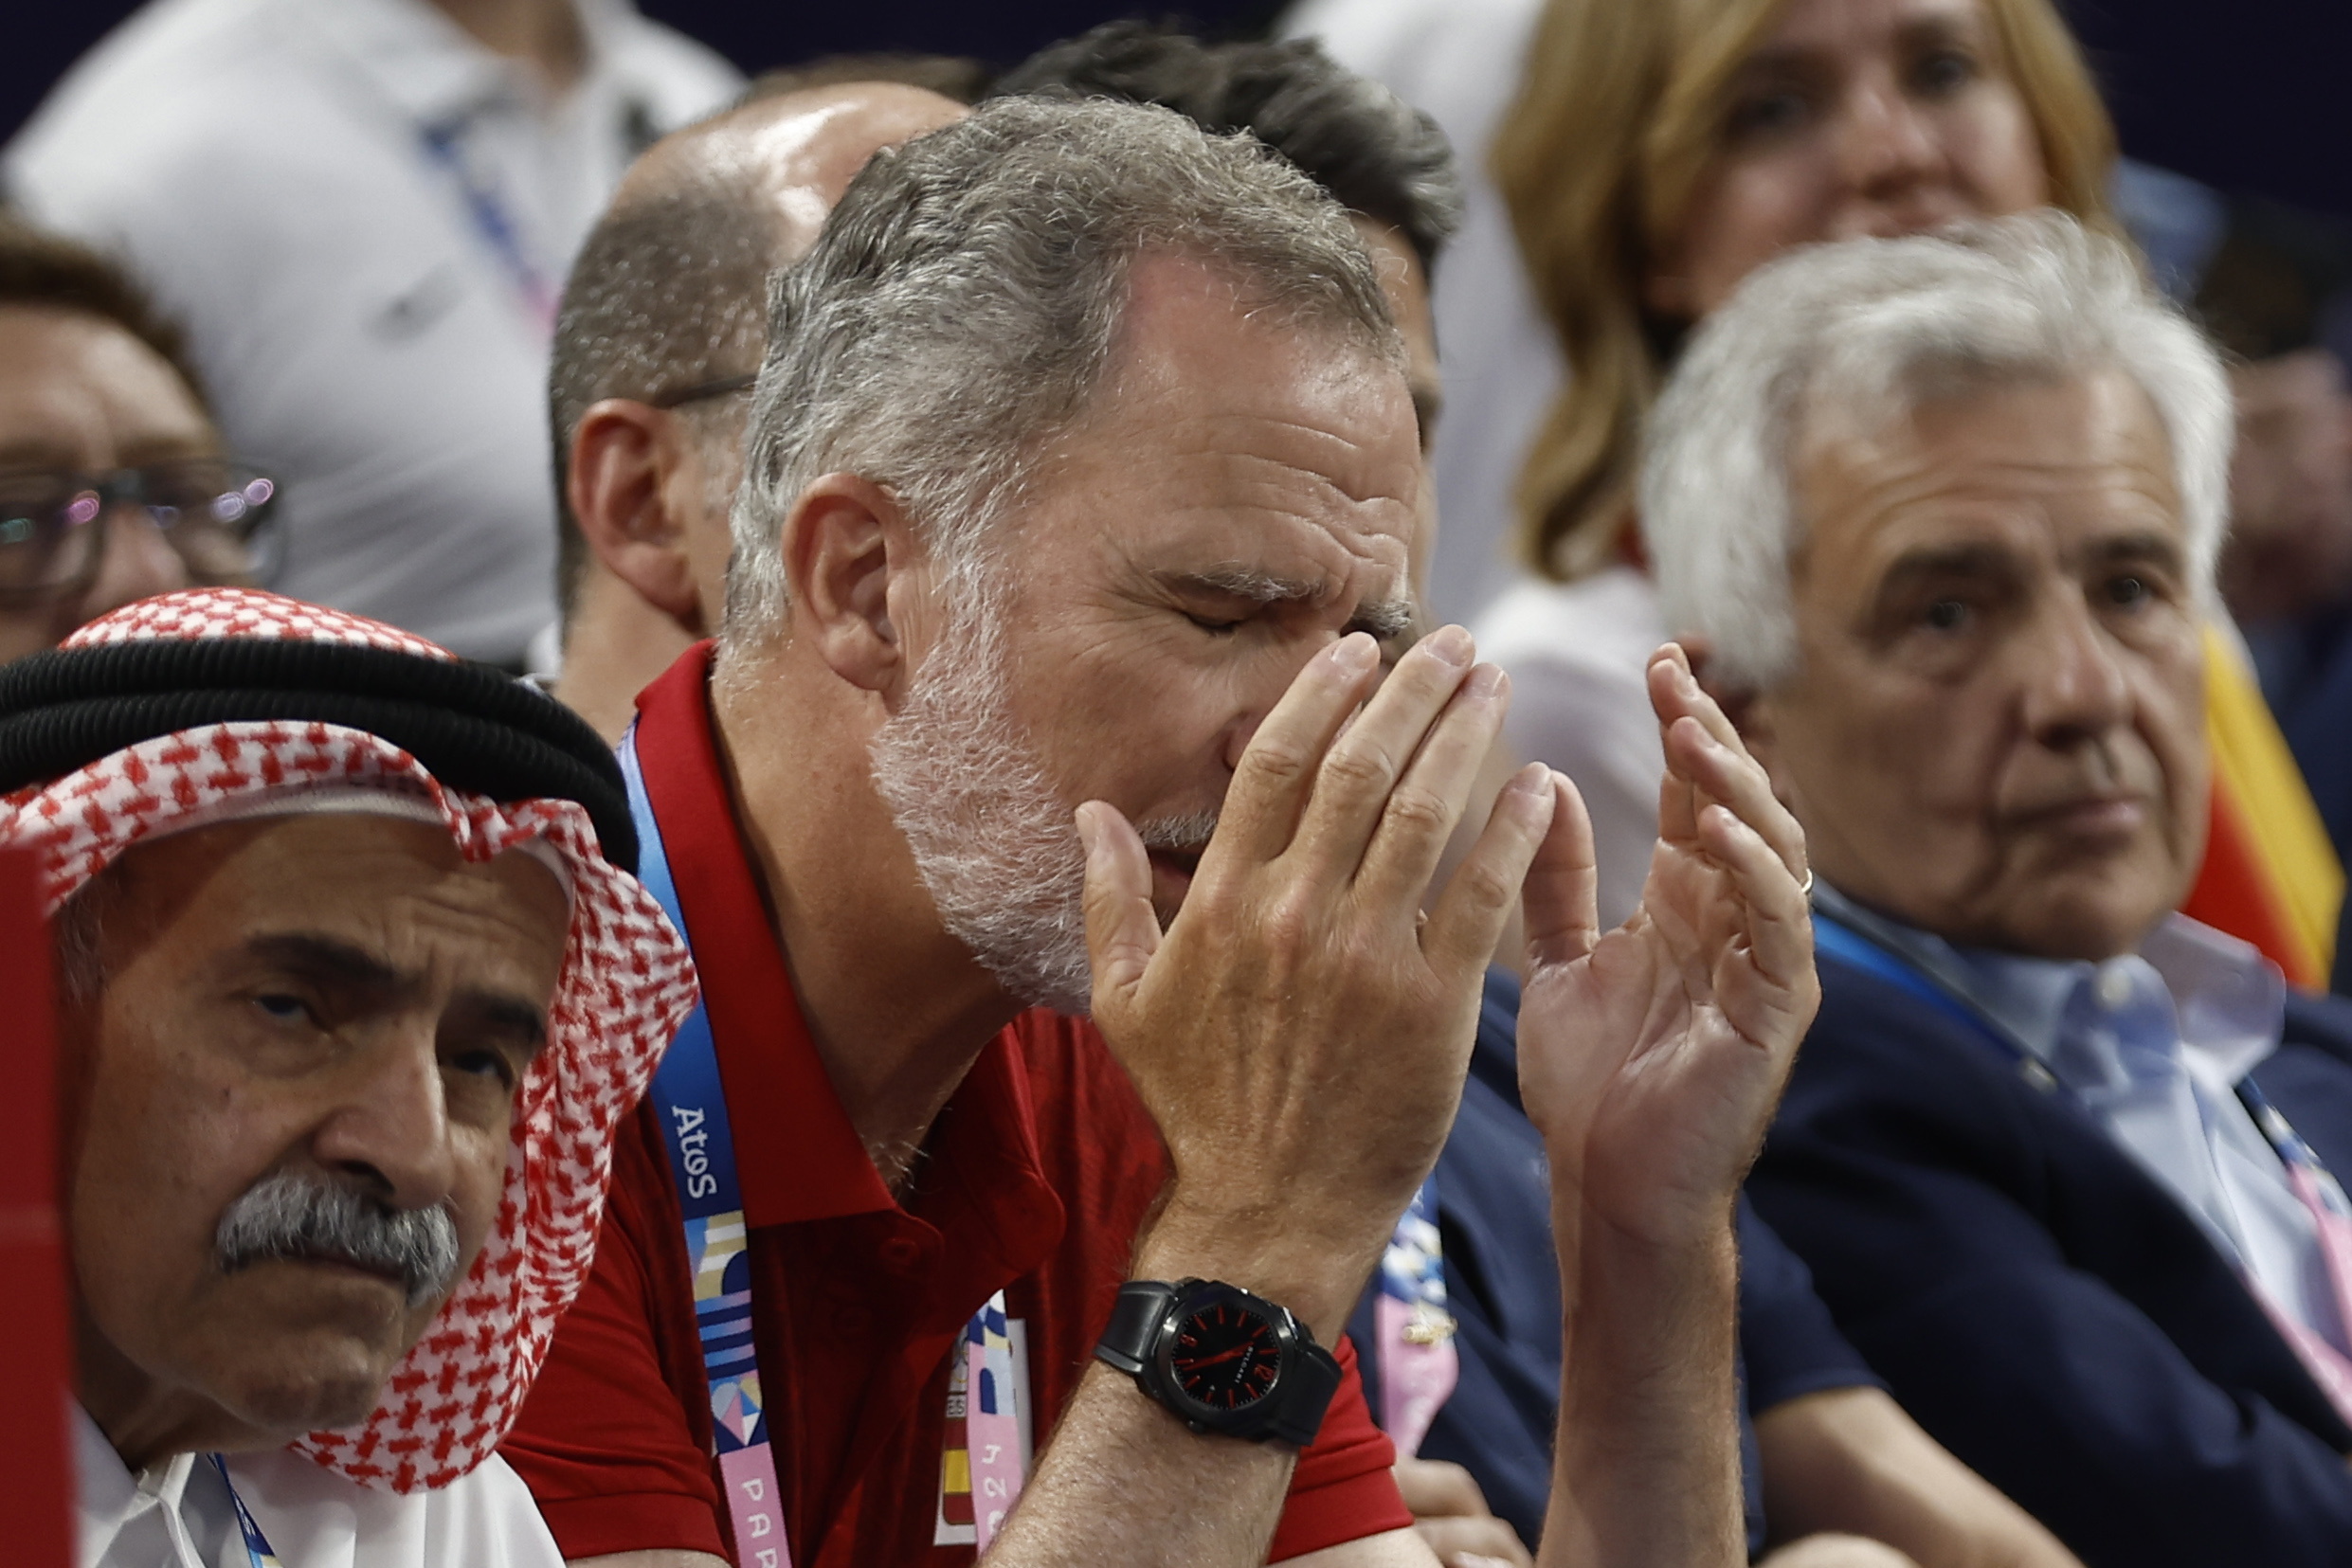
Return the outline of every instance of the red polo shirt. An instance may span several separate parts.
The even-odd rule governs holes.
[[[879,1180],[810,1041],[738,832],[710,724],[707,644],[690,652],[641,697],[637,749],[698,964],[734,1133],[753,1281],[754,1343],[795,1568],[938,1568],[973,1562],[974,1547],[935,1545],[950,1348],[971,1316],[999,1289],[1026,1327],[1035,1432],[1041,1448],[1074,1391],[1130,1263],[1135,1234],[1168,1176],[1163,1144],[1133,1089],[1091,1025],[1040,1012],[1025,1015],[989,1043],[936,1124],[916,1191],[902,1208]],[[660,1128],[648,1106],[624,1126],[593,1275],[567,1315],[504,1454],[529,1484],[567,1559],[666,1547],[733,1557],[711,1446],[712,1425],[678,1207]],[[1349,1347],[1340,1345],[1346,1379],[1316,1445],[1301,1457],[1272,1554],[1277,1560],[1411,1524],[1389,1471],[1394,1451],[1369,1418]]]

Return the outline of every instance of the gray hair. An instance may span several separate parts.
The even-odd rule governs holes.
[[[950,576],[974,588],[990,527],[1016,502],[1040,448],[1083,415],[1100,381],[1124,313],[1130,267],[1145,252],[1200,256],[1235,279],[1260,315],[1330,333],[1389,364],[1402,353],[1372,265],[1342,208],[1305,176],[1245,135],[1213,136],[1167,109],[1113,102],[1008,98],[876,158],[858,175],[810,254],[770,281],[769,340],[755,396],[744,484],[736,496],[723,647],[730,658],[780,627],[787,596],[779,533],[795,498],[819,476],[847,470],[894,491]]]
[[[2062,381],[2113,369],[2127,374],[2148,396],[2168,436],[2193,577],[2208,595],[2225,527],[2234,411],[2224,367],[2198,330],[2150,289],[2127,245],[2046,210],[1923,237],[1858,240],[1799,251],[1759,269],[1698,332],[1653,413],[1640,486],[1640,520],[1670,630],[1708,637],[1714,668],[1736,686],[1764,691],[1796,672],[1798,649],[1790,565],[1802,540],[1789,461],[1799,441],[1826,418],[1867,436],[1927,400],[2003,385]]]

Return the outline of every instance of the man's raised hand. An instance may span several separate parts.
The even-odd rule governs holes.
[[[1131,824],[1102,802],[1081,807],[1078,823],[1089,847],[1087,914],[1095,1019],[1158,1122],[1177,1170],[1167,1209],[1146,1250],[1177,1248],[1187,1257],[1260,1235],[1263,1254],[1233,1258],[1329,1339],[1449,1130],[1471,1051],[1484,970],[1555,809],[1547,774],[1530,767],[1505,791],[1479,840],[1422,919],[1420,901],[1502,720],[1508,682],[1496,667],[1474,664],[1469,635],[1450,626],[1422,640],[1382,683],[1372,639],[1353,634],[1312,659],[1251,739],[1182,910],[1163,936],[1151,908],[1149,860]]]
[[[1669,767],[1660,794],[1659,834],[1640,907],[1625,926],[1604,935],[1596,928],[1591,834],[1573,788],[1562,778],[1556,823],[1527,879],[1530,968],[1520,1016],[1519,1051],[1524,1103],[1547,1140],[1556,1189],[1573,1190],[1585,1223],[1601,1222],[1636,1238],[1668,1243],[1728,1225],[1732,1196],[1755,1152],[1798,1046],[1818,1007],[1802,833],[1719,707],[1698,686],[1681,648],[1670,643],[1654,656],[1647,674]]]

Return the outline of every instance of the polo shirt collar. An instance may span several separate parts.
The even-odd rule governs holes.
[[[736,1145],[737,1174],[748,1223],[754,1227],[899,1210],[846,1115],[808,1031],[737,823],[706,694],[714,645],[704,641],[689,651],[639,697],[638,756],[701,980]],[[1062,1229],[1062,1208],[1042,1176],[1024,1061],[1013,1030],[991,1039],[951,1098],[930,1142],[919,1202],[932,1221],[998,1258],[1017,1275],[1035,1266]]]

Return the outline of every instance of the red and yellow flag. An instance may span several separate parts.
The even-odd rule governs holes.
[[[2219,631],[2206,630],[2207,715],[2212,760],[2211,828],[2205,859],[2182,912],[2254,945],[2280,966],[2290,982],[2308,991],[2326,991],[2335,953],[2337,928],[2346,880],[2300,771],[2244,659]]]

